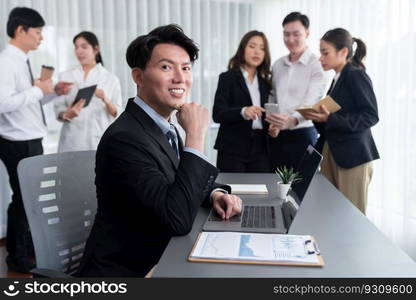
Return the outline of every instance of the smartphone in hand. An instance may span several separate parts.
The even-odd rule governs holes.
[[[279,113],[279,108],[277,103],[265,103],[266,116],[267,115],[269,115],[273,113]]]

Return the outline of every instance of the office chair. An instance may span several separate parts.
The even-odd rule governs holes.
[[[12,193],[11,188],[9,182],[9,178],[7,169],[2,160],[0,158],[0,215],[0,239],[5,237],[6,235],[6,225],[7,209],[11,201]]]
[[[86,241],[90,233],[97,207],[96,192],[94,181],[95,151],[82,151],[80,152],[69,152],[36,156],[24,159],[18,163],[18,174],[24,205],[30,228],[34,245],[37,268],[30,271],[35,277],[69,277],[77,271],[83,254]]]

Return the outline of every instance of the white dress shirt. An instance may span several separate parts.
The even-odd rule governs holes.
[[[261,99],[259,85],[257,73],[257,71],[252,82],[251,83],[248,77],[249,76],[248,72],[245,69],[241,68],[242,73],[245,80],[246,85],[248,89],[253,106],[257,106],[261,107]],[[252,129],[263,129],[261,118],[258,118],[252,122]],[[245,108],[247,107],[243,107],[241,111],[241,116],[242,114],[243,118],[247,119],[244,114]]]
[[[63,122],[58,148],[58,152],[92,150],[96,150],[100,139],[106,129],[116,119],[109,114],[103,101],[94,95],[91,100],[88,106],[83,108],[78,116],[69,121]],[[65,81],[73,82],[74,85],[68,95],[59,96],[54,102],[54,107],[57,118],[60,113],[66,111],[68,106],[72,104],[79,89],[97,84],[97,89],[102,89],[107,97],[117,108],[117,114],[120,114],[122,107],[121,89],[119,79],[114,75],[108,71],[100,63],[90,70],[86,79],[84,81],[84,71],[80,65],[60,74],[59,79]]]
[[[295,109],[301,106],[309,106],[314,104],[324,96],[328,80],[327,76],[322,68],[321,64],[317,56],[315,55],[307,48],[297,62],[291,62],[288,56],[281,57],[273,64],[272,71],[272,93],[269,100],[271,102],[278,103],[280,113],[288,114],[297,118],[299,122],[297,126],[290,128],[290,130],[309,127],[313,126],[312,121],[304,119]]]
[[[32,85],[29,69],[27,63],[28,55],[20,49],[10,44],[8,44],[4,50],[0,53],[0,137],[14,141],[23,141],[41,138],[47,135],[47,128],[43,122],[41,108],[39,101],[46,103],[43,99],[43,94],[40,88]]]

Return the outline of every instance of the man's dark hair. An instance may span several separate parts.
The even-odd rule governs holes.
[[[23,26],[23,30],[27,31],[31,28],[42,27],[45,25],[44,19],[42,17],[37,11],[30,8],[24,7],[15,7],[10,13],[8,18],[7,25],[7,33],[10,38],[14,38],[16,30],[19,26]]]
[[[198,48],[194,41],[185,35],[181,27],[175,24],[169,24],[171,25],[161,26],[154,29],[148,34],[140,36],[131,42],[126,51],[126,60],[131,69],[136,68],[145,69],[147,64],[151,57],[154,47],[159,44],[164,43],[176,45],[182,47],[189,55],[191,62],[194,62],[198,57]]]
[[[292,12],[285,17],[282,23],[282,26],[284,26],[289,23],[292,22],[296,21],[300,21],[301,23],[305,28],[305,29],[309,29],[309,19],[306,15],[302,14],[299,12]]]

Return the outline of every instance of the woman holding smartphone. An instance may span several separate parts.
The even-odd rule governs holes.
[[[270,166],[267,135],[268,126],[264,121],[263,115],[264,111],[264,105],[267,101],[270,89],[270,56],[267,38],[261,31],[250,31],[244,35],[234,56],[230,59],[227,72],[220,74],[213,109],[213,120],[221,125],[220,126],[214,148],[218,150],[217,165],[221,172],[270,172]]]
[[[368,186],[371,180],[373,171],[372,166],[372,161],[379,158],[379,154],[372,136],[371,129],[379,120],[378,115],[377,103],[370,78],[365,71],[365,67],[362,61],[366,54],[366,45],[360,40],[352,37],[346,29],[336,28],[325,33],[320,42],[321,62],[324,70],[334,70],[336,74],[328,93],[342,108],[338,111],[331,114],[323,104],[320,108],[320,112],[315,113],[311,112],[303,114],[305,118],[313,121],[320,135],[317,145],[324,157],[321,166],[322,173],[360,210],[365,214],[367,203]],[[355,43],[356,49],[352,51]]]
[[[75,49],[75,53],[80,65],[60,74],[60,79],[73,82],[75,86],[68,95],[59,97],[55,102],[55,112],[58,120],[63,122],[58,148],[58,152],[90,150],[95,150],[102,135],[106,129],[113,121],[120,112],[122,104],[121,91],[119,79],[114,75],[104,68],[97,37],[92,32],[84,31],[74,37],[73,42]],[[85,100],[78,101],[74,104],[75,97],[79,89],[91,86],[97,85],[94,95],[88,105],[84,107]]]

